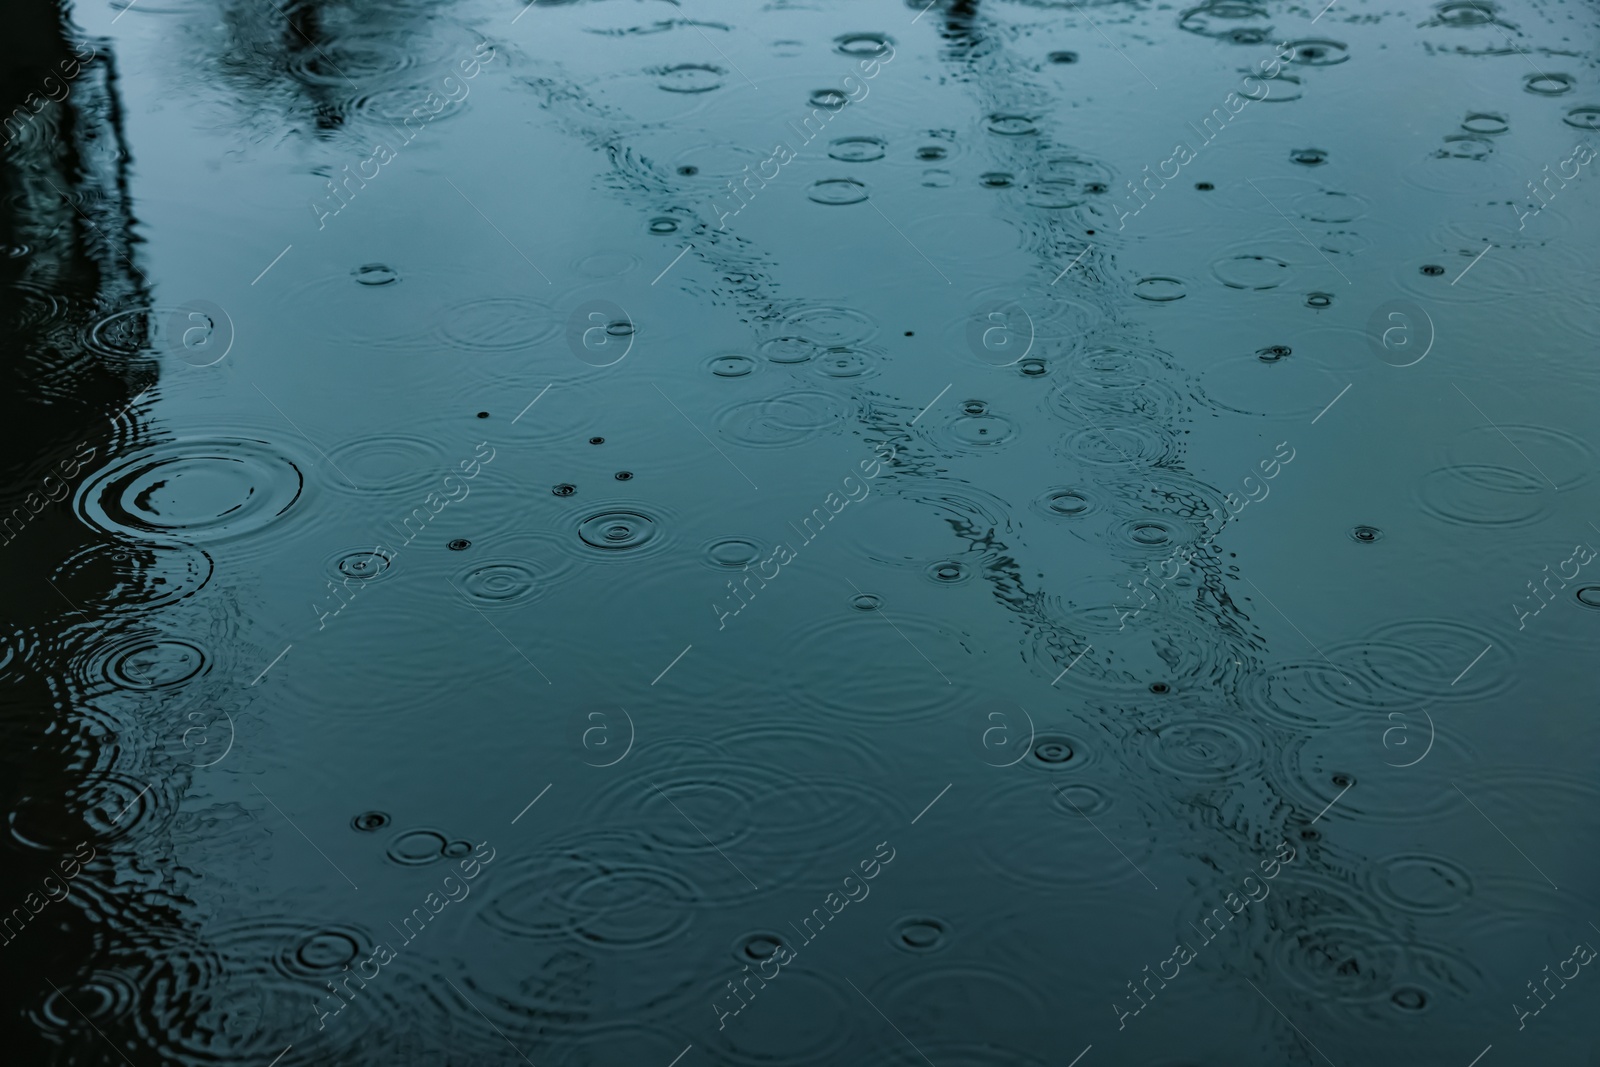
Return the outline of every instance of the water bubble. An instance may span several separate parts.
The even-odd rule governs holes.
[[[1290,160],[1295,163],[1306,166],[1317,166],[1326,162],[1329,154],[1324,150],[1316,148],[1305,148],[1290,151]]]
[[[458,538],[450,541],[447,546],[450,551],[463,551],[471,546],[471,541],[466,539]]]
[[[1436,277],[1441,276],[1447,272],[1443,266],[1434,264],[1423,265],[1420,269],[1422,274],[1431,277]]]
[[[614,476],[615,480],[622,481],[627,481],[632,480],[634,476],[632,472],[628,471],[618,471]]]
[[[352,818],[351,825],[355,830],[363,832],[372,832],[387,826],[391,820],[390,816],[383,812],[374,810],[359,814]]]
[[[771,958],[781,949],[785,947],[781,935],[773,932],[761,930],[742,935],[735,939],[732,948],[735,959],[743,963],[759,963]]]
[[[924,145],[915,150],[916,158],[927,163],[945,159],[949,153],[949,149],[943,145]]]
[[[576,486],[570,483],[559,483],[552,488],[552,494],[561,497],[567,497],[573,495],[577,491]]]
[[[855,204],[865,201],[868,197],[867,187],[860,181],[850,178],[820,179],[813,183],[807,193],[808,199],[820,204],[835,206],[841,206]]]
[[[980,183],[989,188],[1008,188],[1015,182],[1013,176],[1005,172],[987,172],[979,176]]]
[[[1079,58],[1077,52],[1067,51],[1055,51],[1050,53],[1047,58],[1049,62],[1056,64],[1072,64],[1077,62]]]
[[[1019,372],[1028,377],[1038,377],[1048,374],[1048,367],[1044,360],[1035,358],[1022,360],[1018,364]]]
[[[1058,768],[1072,761],[1077,753],[1071,739],[1061,737],[1037,737],[1029,756],[1034,764],[1052,768]]]
[[[1331,294],[1319,292],[1314,292],[1307,295],[1306,302],[1307,306],[1318,309],[1323,309],[1331,306],[1333,299]]]
[[[1359,525],[1349,530],[1349,536],[1354,540],[1360,543],[1372,543],[1382,538],[1382,531],[1375,527],[1366,525]]]
[[[699,168],[693,165],[682,165],[677,168],[677,173],[681,176],[693,176],[699,173]]]
[[[830,143],[828,154],[830,158],[844,162],[870,162],[882,159],[886,153],[887,143],[883,138],[871,136],[852,136],[837,138]]]
[[[480,419],[486,419],[490,417],[490,413],[486,411],[481,411],[477,413],[476,417]]]
[[[889,938],[891,945],[901,950],[918,954],[925,954],[935,952],[944,947],[949,937],[949,925],[942,920],[925,916],[913,916],[900,919],[890,929]]]
[[[1170,687],[1168,683],[1162,682],[1154,682],[1149,685],[1150,692],[1157,695],[1164,695],[1170,692]]]
[[[357,283],[367,286],[383,286],[397,283],[400,279],[400,275],[393,269],[383,264],[369,263],[356,268],[351,272]]]
[[[1202,191],[1211,191],[1215,189],[1214,184],[1208,181],[1203,181],[1195,183],[1195,189]]]
[[[1589,608],[1600,609],[1600,585],[1586,585],[1575,590],[1575,597],[1579,603]]]
[[[598,299],[584,302],[576,307],[568,318],[566,329],[566,337],[569,350],[583,362],[593,367],[610,367],[630,354],[636,331],[630,316],[622,307],[608,300]]]
[[[442,858],[448,839],[440,832],[429,829],[415,829],[403,832],[392,840],[386,850],[387,857],[395,863],[407,866],[417,866],[429,864]]]
[[[850,599],[850,606],[856,610],[864,612],[877,610],[882,602],[880,597],[874,594],[860,593]]]
[[[1428,999],[1425,993],[1421,990],[1409,987],[1402,987],[1394,992],[1391,996],[1391,1001],[1397,1009],[1409,1012],[1422,1011],[1427,1005]]]
[[[662,215],[651,220],[648,226],[649,233],[660,236],[670,235],[677,232],[680,224],[678,219]]]

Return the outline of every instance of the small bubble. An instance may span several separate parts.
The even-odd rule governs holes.
[[[1048,371],[1046,363],[1042,360],[1034,358],[1022,360],[1019,364],[1019,370],[1024,376],[1035,377],[1045,375]]]
[[[470,540],[457,538],[449,542],[447,546],[451,551],[462,551],[470,547]]]
[[[553,494],[559,497],[568,497],[572,495],[576,492],[576,486],[569,483],[561,483],[554,486],[552,490]]]
[[[373,832],[389,824],[390,816],[380,811],[370,811],[358,815],[352,818],[351,824],[354,829],[363,832]]]
[[[1328,154],[1325,150],[1314,148],[1292,150],[1290,157],[1291,161],[1300,165],[1311,166],[1321,165],[1327,161]]]
[[[962,409],[966,414],[975,416],[984,414],[988,411],[988,406],[986,402],[979,400],[968,400],[963,402]]]
[[[489,412],[485,411],[478,412],[476,417],[480,419],[486,419],[490,417]]]
[[[881,598],[874,594],[862,593],[851,598],[850,603],[853,608],[860,611],[873,611],[878,609],[881,604]]]
[[[399,274],[391,268],[381,264],[374,263],[362,265],[351,272],[358,283],[368,286],[380,286],[393,284],[399,281]]]
[[[1444,267],[1436,264],[1429,264],[1421,267],[1421,273],[1427,276],[1432,277],[1442,276],[1446,271]]]
[[[698,173],[698,167],[691,165],[684,165],[677,168],[677,174],[684,176],[692,176]]]
[[[1354,540],[1361,543],[1371,543],[1381,538],[1382,533],[1378,528],[1367,525],[1359,525],[1349,530],[1349,536]]]
[[[1196,189],[1202,191],[1212,191],[1215,187],[1212,182],[1197,182],[1195,186]]]
[[[1587,585],[1579,588],[1575,592],[1575,596],[1579,603],[1589,608],[1600,609],[1600,585]]]
[[[1256,354],[1262,362],[1277,362],[1292,354],[1292,348],[1282,345],[1272,345],[1258,350]]]
[[[659,235],[669,235],[674,233],[678,230],[679,224],[677,220],[669,217],[657,217],[650,222],[649,229],[652,234]]]
[[[1331,294],[1317,292],[1309,293],[1306,299],[1307,306],[1318,309],[1323,309],[1331,306],[1332,298]]]
[[[627,481],[632,480],[634,476],[632,472],[628,471],[619,471],[614,476],[617,481]]]
[[[913,331],[905,331],[904,336],[909,337],[914,336]]]
[[[1329,777],[1333,785],[1342,789],[1347,788],[1353,785],[1355,780],[1353,776],[1340,772],[1335,772]]]
[[[605,438],[599,436],[595,436],[588,439],[588,443],[592,445],[600,445],[605,443]]]
[[[1391,997],[1392,1003],[1398,1008],[1405,1011],[1419,1011],[1426,1007],[1428,999],[1423,991],[1408,987],[1396,990]]]
[[[1170,687],[1167,683],[1161,682],[1154,682],[1149,687],[1150,691],[1155,694],[1161,695],[1170,692]]]
[[[1050,53],[1048,58],[1051,63],[1060,64],[1069,64],[1076,63],[1079,57],[1077,53],[1070,51],[1056,51]]]

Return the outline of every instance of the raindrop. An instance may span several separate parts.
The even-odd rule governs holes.
[[[353,816],[351,824],[355,830],[363,832],[372,832],[387,826],[391,820],[389,815],[380,811],[370,811]]]
[[[1576,81],[1572,76],[1562,73],[1536,73],[1527,76],[1524,83],[1525,90],[1536,95],[1553,96],[1562,95],[1573,90]]]
[[[849,98],[842,90],[829,88],[816,90],[810,94],[809,101],[813,107],[834,111],[840,110],[849,102]]]
[[[861,593],[851,598],[850,603],[853,608],[859,611],[875,611],[881,606],[881,598],[874,594]]]
[[[1314,292],[1307,295],[1306,302],[1307,306],[1318,309],[1323,309],[1329,307],[1332,302],[1332,298],[1331,294],[1319,292]]]
[[[568,497],[572,495],[576,492],[576,486],[569,483],[559,483],[552,488],[553,494],[559,497]]]
[[[1444,266],[1429,264],[1421,267],[1421,273],[1430,277],[1437,277],[1446,273]]]
[[[1077,53],[1070,51],[1056,51],[1050,53],[1048,57],[1049,62],[1056,64],[1069,64],[1076,63],[1079,57]]]
[[[868,197],[868,191],[864,184],[854,179],[845,178],[819,180],[814,182],[807,194],[809,199],[820,204],[835,206],[851,205],[865,201]]]
[[[1291,161],[1300,165],[1311,166],[1321,165],[1327,161],[1328,154],[1325,150],[1314,148],[1294,149],[1290,154]]]
[[[628,471],[619,471],[614,476],[617,481],[627,481],[632,480],[634,476],[632,472]]]
[[[1290,347],[1282,345],[1274,345],[1258,349],[1256,355],[1262,362],[1277,362],[1290,355],[1292,351]]]
[[[447,547],[452,551],[463,551],[468,548],[471,544],[470,540],[458,538],[450,541]]]
[[[1372,543],[1381,538],[1382,533],[1378,528],[1366,525],[1359,525],[1349,530],[1349,536],[1354,540],[1361,543]]]

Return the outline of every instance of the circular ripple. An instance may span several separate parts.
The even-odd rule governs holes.
[[[176,814],[162,787],[114,772],[92,774],[47,798],[22,795],[16,799],[6,817],[12,838],[30,849],[69,854],[83,840],[106,844],[127,839],[155,835],[163,830]]]
[[[364,583],[375,581],[389,573],[393,563],[393,556],[377,547],[370,549],[353,549],[338,552],[327,561],[327,572],[332,579],[342,582],[347,579]]]
[[[1132,422],[1122,425],[1082,428],[1067,435],[1061,443],[1059,451],[1067,457],[1082,463],[1098,466],[1157,466],[1172,457],[1175,445],[1163,427],[1147,422]]]
[[[89,653],[90,669],[98,680],[122,689],[143,690],[173,689],[186,683],[208,671],[208,656],[198,645],[183,639],[163,636],[152,630],[126,635]]]
[[[215,570],[212,558],[197,547],[184,545],[118,544],[95,544],[78,551],[61,563],[49,578],[65,598],[80,609],[101,615],[135,611],[142,612],[170,606],[190,597],[206,585]]]
[[[1533,94],[1545,96],[1555,96],[1567,94],[1575,87],[1575,79],[1570,75],[1562,73],[1536,73],[1525,76],[1524,89]]]
[[[1165,724],[1142,736],[1140,746],[1147,763],[1158,772],[1181,779],[1215,783],[1238,781],[1247,776],[1254,776],[1260,767],[1265,744],[1257,732],[1243,721],[1211,720],[1186,720]]]
[[[1096,816],[1086,817],[1072,806],[1058,803],[1052,787],[1035,779],[1003,786],[978,799],[976,805],[986,829],[977,842],[978,861],[988,872],[1008,882],[1058,890],[1062,885],[1099,886],[1133,883],[1146,884],[1134,866],[1143,866],[1155,852],[1155,836],[1150,820],[1127,799],[1107,794],[1110,804]],[[1095,828],[1096,824],[1118,847],[1111,847]]]
[[[1095,510],[1096,504],[1089,492],[1081,488],[1064,486],[1050,489],[1035,499],[1034,504],[1037,511],[1054,518],[1078,518]]]
[[[589,947],[631,951],[672,942],[687,931],[702,895],[698,887],[667,866],[645,840],[635,835],[612,831],[590,831],[555,842],[524,857],[508,858],[489,887],[478,914],[491,927],[511,936],[543,940],[572,940]]]
[[[334,478],[335,487],[362,493],[392,495],[403,493],[412,494],[441,486],[440,479],[451,470],[442,450],[435,442],[424,438],[394,434],[376,434],[355,439],[334,447],[329,458],[344,475]]]
[[[1432,517],[1453,525],[1503,527],[1532,525],[1545,519],[1553,508],[1544,482],[1533,473],[1516,468],[1485,464],[1457,464],[1432,470],[1423,475],[1411,496],[1423,511]]]
[[[956,667],[970,656],[960,635],[944,625],[911,615],[898,608],[884,608],[875,596],[869,608],[866,602],[852,603],[853,609],[790,633],[785,644],[795,651],[794,665],[825,662],[854,681],[848,686],[818,685],[797,675],[793,678],[797,700],[830,716],[858,723],[901,723],[953,716],[965,700],[969,704],[979,698],[958,681]],[[886,626],[877,613],[882,610],[895,626]]]
[[[578,536],[587,546],[607,552],[627,552],[643,548],[655,540],[659,530],[656,520],[641,512],[630,509],[614,507],[588,515],[578,524]]]
[[[1236,253],[1212,263],[1212,275],[1229,288],[1245,290],[1269,290],[1285,284],[1292,276],[1292,267],[1289,262],[1270,255],[1251,253]]]
[[[851,345],[863,343],[872,339],[878,331],[877,323],[868,315],[849,306],[824,304],[806,307],[788,312],[782,317],[788,332],[815,344],[825,346]]]
[[[1367,880],[1375,896],[1385,904],[1398,910],[1421,915],[1442,915],[1455,912],[1465,905],[1474,892],[1473,880],[1465,869],[1447,858],[1421,853],[1407,852],[1374,861],[1367,874]]]
[[[1445,448],[1443,457],[1457,465],[1459,477],[1488,490],[1520,494],[1524,492],[1522,481],[1509,482],[1503,474],[1491,473],[1499,469],[1486,464],[1503,457],[1507,440],[1532,465],[1555,483],[1558,491],[1567,491],[1591,481],[1600,465],[1600,453],[1583,437],[1559,428],[1529,424],[1499,424],[1475,427],[1458,435]],[[1541,478],[1529,483],[1542,487],[1549,484]]]
[[[562,325],[555,311],[540,302],[521,297],[486,297],[451,306],[440,310],[437,329],[442,342],[452,347],[474,351],[507,351],[532,348],[556,336]]]
[[[686,63],[657,69],[651,72],[656,77],[658,88],[669,92],[691,94],[709,92],[722,86],[725,72],[713,65]]]
[[[884,158],[887,150],[887,143],[883,138],[872,136],[853,136],[834,139],[829,145],[828,154],[830,158],[843,162],[859,163],[876,161]]]
[[[392,862],[405,866],[420,866],[430,864],[443,858],[448,838],[439,831],[428,829],[414,829],[403,832],[395,837],[386,848],[386,855]]]
[[[739,403],[719,414],[717,419],[721,432],[738,443],[750,446],[776,448],[788,447],[815,436],[840,432],[844,427],[849,411],[847,401],[828,393],[796,391],[777,397]]]
[[[753,373],[758,365],[752,357],[736,354],[731,354],[714,357],[705,364],[713,375],[724,378],[735,378],[747,376]]]
[[[986,122],[987,127],[991,132],[1006,136],[1021,136],[1039,133],[1037,122],[1033,117],[1020,114],[995,113],[989,116]]]
[[[73,502],[79,516],[93,527],[112,533],[142,539],[153,536],[214,543],[258,533],[285,515],[302,495],[304,475],[292,459],[261,440],[219,438],[182,438],[145,447],[103,467],[81,485]]]
[[[1576,128],[1593,131],[1600,130],[1600,106],[1589,105],[1574,108],[1568,111],[1563,120],[1567,124]]]
[[[1179,300],[1187,296],[1184,282],[1177,278],[1162,276],[1151,276],[1139,279],[1135,284],[1133,291],[1135,296],[1143,300],[1156,303],[1164,303]]]
[[[861,203],[868,198],[868,190],[864,183],[852,178],[831,178],[816,180],[807,191],[807,198],[816,203],[833,206],[843,206]]]
[[[884,34],[872,32],[844,34],[834,39],[835,50],[844,55],[861,58],[876,58],[889,54],[893,50],[891,38]]]

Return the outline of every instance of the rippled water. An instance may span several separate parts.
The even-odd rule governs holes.
[[[59,8],[24,0],[7,21],[0,318],[9,356],[0,672],[4,742],[6,1034],[20,1062],[47,1064],[965,1065],[1600,1064],[1590,945],[1600,939],[1600,740],[1585,675],[1600,644],[1597,244],[1600,12],[1574,0],[1163,4],[1061,0],[287,2],[124,0]]]

